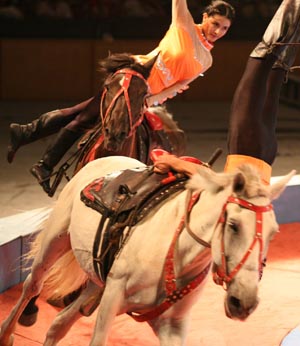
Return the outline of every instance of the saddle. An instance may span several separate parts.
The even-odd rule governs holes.
[[[177,173],[158,174],[153,171],[153,166],[143,168],[130,169],[119,172],[97,179],[92,182],[81,191],[81,200],[88,206],[101,213],[102,217],[95,238],[93,252],[94,264],[94,268],[100,279],[104,282],[117,254],[129,236],[131,227],[133,226],[148,214],[157,205],[175,193],[184,189],[187,180],[187,176]],[[128,226],[128,231],[124,235],[124,229]]]

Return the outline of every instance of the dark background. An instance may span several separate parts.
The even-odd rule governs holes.
[[[159,1],[155,0],[50,0],[0,0],[0,37],[5,38],[91,38],[113,37],[115,39],[159,39],[163,37],[171,21],[171,0]],[[229,40],[236,39],[255,40],[259,39],[270,19],[273,15],[281,1],[277,0],[228,0],[236,8],[236,19],[230,31],[225,39]],[[188,0],[188,5],[196,23],[201,22],[202,11],[210,1]],[[59,7],[64,10],[59,11]]]

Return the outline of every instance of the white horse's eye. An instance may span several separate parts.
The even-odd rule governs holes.
[[[233,220],[228,220],[227,223],[228,227],[235,233],[238,233],[239,229],[239,227],[238,223]]]

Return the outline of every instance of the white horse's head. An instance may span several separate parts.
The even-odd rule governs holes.
[[[213,279],[216,283],[222,285],[226,289],[225,304],[225,311],[227,316],[234,319],[245,320],[254,310],[258,304],[258,286],[267,254],[269,244],[274,235],[278,230],[278,226],[272,206],[271,201],[279,197],[288,182],[296,172],[292,171],[275,184],[271,186],[266,186],[262,184],[258,174],[252,167],[244,165],[235,174],[217,173],[203,169],[199,170],[199,175],[191,179],[189,185],[193,190],[200,186],[210,193],[216,194],[216,199],[222,199],[223,208],[215,225],[212,240]]]

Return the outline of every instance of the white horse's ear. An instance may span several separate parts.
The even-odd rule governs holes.
[[[233,183],[233,192],[237,193],[241,193],[244,190],[246,182],[245,178],[243,174],[239,172],[234,176]]]
[[[296,173],[296,170],[292,170],[290,173],[283,177],[278,181],[270,186],[270,196],[271,200],[277,199],[282,193],[285,189],[287,184],[290,180]]]
[[[224,173],[217,173],[210,169],[205,167],[200,166],[198,170],[197,169],[198,173],[193,175],[187,184],[187,188],[193,190],[197,191],[205,189],[211,192],[215,192],[218,191],[228,185],[232,178],[232,175]]]

